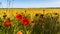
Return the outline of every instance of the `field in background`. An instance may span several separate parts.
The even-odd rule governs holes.
[[[10,17],[14,15],[15,17],[16,13],[25,13],[26,15],[29,14],[31,15],[32,18],[36,13],[41,13],[42,15],[44,10],[44,14],[49,13],[59,13],[60,15],[60,9],[58,8],[8,8],[10,9],[4,8],[0,8],[0,17],[2,17],[4,12],[6,13],[8,17]],[[26,10],[26,14],[25,12]]]

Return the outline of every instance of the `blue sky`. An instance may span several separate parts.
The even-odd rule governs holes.
[[[0,0],[0,8],[3,8],[1,7],[5,8],[9,7],[7,8],[39,8],[52,7],[60,7],[60,0],[16,0],[12,1],[12,0],[8,0],[9,1],[10,1],[10,6],[8,1],[8,3],[7,4],[7,0],[3,0]],[[12,3],[13,3],[13,4],[12,5]]]

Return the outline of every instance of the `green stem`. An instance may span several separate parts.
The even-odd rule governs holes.
[[[24,26],[25,34],[27,34],[26,26]]]
[[[25,34],[27,34],[27,31],[26,26],[22,25],[24,30],[23,30]]]

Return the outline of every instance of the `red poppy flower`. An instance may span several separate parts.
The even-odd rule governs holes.
[[[41,18],[40,21],[41,25],[42,24],[44,23],[44,19]]]
[[[20,20],[24,17],[20,14],[17,14],[16,17],[19,21]]]
[[[24,34],[20,31],[18,31],[17,34]]]
[[[26,25],[30,24],[30,20],[26,18],[25,17],[22,21],[23,26],[24,25]]]
[[[11,26],[11,22],[12,21],[8,20],[4,22],[4,26],[7,27]]]

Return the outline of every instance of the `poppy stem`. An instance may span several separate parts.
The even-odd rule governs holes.
[[[27,31],[26,26],[23,26],[23,27],[25,34],[27,34]]]

